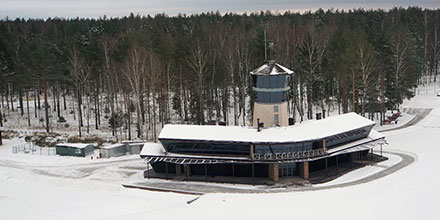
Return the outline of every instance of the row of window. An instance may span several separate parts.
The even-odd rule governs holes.
[[[175,153],[186,153],[209,154],[213,154],[236,155],[250,155],[250,145],[242,144],[243,145],[237,144],[216,144],[208,143],[186,142],[171,142],[163,141],[162,143],[168,152]]]
[[[367,136],[370,129],[364,128],[360,128],[351,131],[335,135],[332,136],[328,138],[326,138],[326,147],[329,148],[351,141],[363,138]]]
[[[238,155],[250,155],[250,144],[229,144],[186,142],[161,141],[168,152],[177,153],[188,153],[211,154]],[[304,142],[285,144],[275,144],[271,145],[261,144],[255,144],[254,153],[263,155],[266,154],[272,154],[294,152],[308,151],[314,149],[318,149],[322,148],[322,141],[317,141],[313,142]],[[326,148],[330,148],[345,143],[366,137],[368,134],[369,128],[360,128],[352,131],[339,134],[326,138]],[[273,119],[277,122],[277,117]]]
[[[263,155],[267,153],[273,154],[291,152],[303,151],[307,151],[312,149],[312,143],[310,142],[300,142],[302,143],[284,144],[264,145],[259,144],[255,145],[255,153],[263,154]]]
[[[290,77],[289,75],[278,75],[268,76],[254,75],[253,78],[253,83],[254,87],[261,88],[283,88],[288,87],[288,85]]]
[[[288,96],[288,92],[287,91],[281,92],[267,92],[255,91],[256,99],[257,102],[262,103],[279,103],[287,101]]]
[[[285,177],[296,176],[297,174],[297,170],[296,163],[283,163],[279,164],[279,177]]]

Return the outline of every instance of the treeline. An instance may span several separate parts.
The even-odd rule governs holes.
[[[100,128],[102,108],[110,115],[105,125],[111,127],[114,134],[125,124],[131,137],[131,124],[135,125],[137,138],[156,139],[156,125],[172,122],[203,124],[211,120],[224,121],[231,125],[244,124],[251,118],[252,108],[247,102],[253,99],[249,72],[269,60],[274,60],[295,71],[291,84],[292,91],[289,98],[290,115],[299,115],[296,121],[314,117],[314,113],[338,109],[340,113],[351,111],[370,117],[387,109],[398,109],[403,100],[414,95],[414,89],[417,85],[437,78],[440,53],[440,11],[411,7],[406,9],[397,8],[387,11],[379,10],[323,11],[276,14],[265,12],[239,15],[231,13],[223,15],[215,13],[169,17],[163,14],[153,16],[131,16],[120,18],[80,19],[2,20],[0,24],[0,89],[2,109],[14,108],[12,100],[15,96],[19,101],[21,116],[26,115],[23,100],[28,100],[31,93],[36,108],[45,108],[45,124],[49,132],[48,111],[56,111],[61,118],[60,109],[66,109],[66,96],[75,96],[79,134],[84,123],[82,118],[87,115],[87,129],[92,118],[96,129]],[[53,95],[53,107],[49,108],[48,93]],[[43,103],[40,107],[40,95]]]

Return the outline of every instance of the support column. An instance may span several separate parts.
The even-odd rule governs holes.
[[[177,164],[176,165],[176,176],[177,176],[181,175],[182,171],[181,173],[181,165]]]
[[[232,172],[233,184],[235,184],[235,166],[233,162],[232,164]]]
[[[149,172],[150,166],[149,168],[149,163],[147,163],[147,168],[144,172],[144,178],[150,179],[149,178],[150,174],[149,176]],[[41,153],[41,147],[40,149],[40,155]]]
[[[207,164],[203,165],[205,166],[205,182],[208,182],[207,175]]]
[[[252,181],[254,185],[255,183],[255,170],[254,163],[252,163]]]
[[[269,179],[273,180],[274,182],[278,182],[279,180],[279,165],[277,164],[269,164],[269,170],[268,175],[269,173]]]
[[[165,163],[166,175],[166,179],[170,178],[169,177],[168,174],[168,163],[167,162],[163,162]]]
[[[189,164],[185,165],[184,166],[184,171],[187,178],[189,178],[191,175],[191,168]]]
[[[380,144],[380,153],[381,157],[383,157],[382,152],[382,145],[384,144]],[[0,143],[0,145],[1,145],[1,144]]]
[[[300,163],[300,168],[299,166],[300,172],[300,177],[301,177],[306,180],[309,179],[309,164],[307,160],[306,162],[304,162]]]
[[[338,163],[338,155],[336,155],[336,174],[339,175],[339,171],[338,166],[339,166]]]
[[[355,153],[353,152],[354,153],[350,153],[350,165],[351,169],[353,169],[353,165],[355,161]]]

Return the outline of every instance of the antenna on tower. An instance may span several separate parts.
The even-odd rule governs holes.
[[[267,62],[267,41],[266,32],[266,28],[264,31],[264,40],[265,54],[265,60],[263,61]]]

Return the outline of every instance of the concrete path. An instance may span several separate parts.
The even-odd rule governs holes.
[[[406,128],[414,125],[421,121],[423,119],[431,112],[432,108],[427,109],[421,108],[407,108],[402,111],[406,112],[408,114],[414,115],[415,117],[405,124],[401,126],[393,128],[382,130],[379,132],[384,132]]]
[[[360,184],[367,183],[380,178],[384,177],[404,168],[414,162],[416,159],[415,155],[408,154],[406,153],[397,152],[383,151],[386,153],[392,154],[401,157],[402,159],[400,162],[386,169],[367,177],[357,180],[350,182],[332,185],[327,186],[315,187],[305,187],[292,190],[293,191],[313,191],[329,189],[346,187]]]

